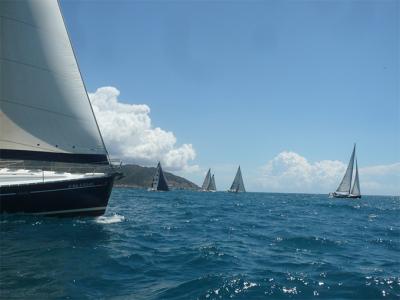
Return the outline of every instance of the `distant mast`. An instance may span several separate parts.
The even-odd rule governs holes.
[[[234,193],[242,192],[246,192],[244,185],[240,166],[239,166],[235,177],[233,182],[228,192],[236,192]]]
[[[169,191],[169,188],[164,174],[161,165],[159,161],[158,163],[156,171],[156,172],[153,178],[152,183],[150,190],[153,191]]]

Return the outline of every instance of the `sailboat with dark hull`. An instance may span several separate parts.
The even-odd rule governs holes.
[[[167,181],[164,173],[161,166],[160,162],[158,162],[155,175],[153,176],[151,188],[149,188],[149,191],[169,191],[169,189]]]
[[[358,166],[356,156],[356,145],[354,145],[353,151],[348,165],[344,176],[336,191],[329,194],[330,197],[341,198],[361,198],[360,186],[359,179]],[[352,184],[353,172],[354,166],[354,162],[356,166],[355,171],[355,175],[353,185]]]
[[[88,97],[62,16],[58,1],[50,0],[37,1],[33,0],[15,1],[1,0],[0,5],[0,22],[2,29],[0,33],[0,72],[0,211],[4,213],[22,213],[65,216],[87,215],[96,216],[104,214],[106,209],[116,173],[112,166]],[[63,164],[64,168],[51,168],[56,165]],[[31,163],[34,167],[25,167]]]
[[[243,180],[240,166],[239,166],[233,182],[228,192],[238,193],[241,192],[246,192]]]

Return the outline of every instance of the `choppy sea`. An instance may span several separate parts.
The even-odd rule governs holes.
[[[330,199],[325,195],[250,193],[243,194],[186,192],[182,191],[157,193],[130,189],[114,189],[106,215],[98,218],[52,218],[10,215],[1,215],[0,266],[0,299],[7,299],[389,299],[400,299],[400,197],[366,196],[360,200]]]

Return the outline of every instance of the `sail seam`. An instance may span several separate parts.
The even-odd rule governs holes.
[[[58,112],[42,108],[38,107],[31,106],[26,104],[24,104],[10,100],[2,98],[0,98],[0,102],[6,102],[12,104],[18,105],[33,109],[44,111],[55,114],[70,118],[76,120],[84,121],[85,122],[89,122],[88,120],[80,118],[76,118],[76,117]]]
[[[52,149],[45,147],[41,147],[43,146],[38,147],[34,145],[31,145],[17,142],[5,139],[0,139],[0,141],[2,141],[15,144],[33,148],[38,149],[42,149],[46,150],[50,152],[59,153],[71,153],[67,151],[62,149],[62,146],[64,145],[60,145],[59,150],[62,150],[60,151],[56,151],[53,149]],[[82,147],[75,145],[73,146],[77,147],[73,150],[90,150],[94,151],[99,150],[103,150],[102,147],[94,147],[92,148]],[[65,151],[66,152],[61,152],[61,151]],[[100,154],[102,154],[101,152]]]
[[[32,145],[21,143],[9,140],[4,139],[0,139],[0,141],[11,143],[24,146],[29,147],[40,149],[42,149],[50,152],[59,153],[64,153],[60,151],[58,151],[58,152],[53,149],[52,149],[45,147],[40,147]],[[67,153],[69,152],[64,152]],[[62,150],[61,148],[60,150]]]
[[[67,78],[69,77],[65,76],[62,72],[56,72],[50,69],[27,63],[24,62],[11,59],[2,57],[0,57],[0,60],[2,60],[16,64],[25,66],[29,67],[43,71],[53,74],[56,76]]]
[[[0,18],[2,18],[16,22],[21,23],[25,25],[27,25],[34,28],[38,29],[41,28],[37,26],[28,22],[24,21],[23,21],[9,17],[8,16],[0,15]]]

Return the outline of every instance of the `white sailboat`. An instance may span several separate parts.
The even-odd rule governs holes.
[[[161,164],[159,161],[158,163],[155,174],[152,180],[152,184],[150,189],[148,190],[151,191],[169,191],[168,182],[167,184],[166,178],[162,169]]]
[[[341,198],[361,198],[360,185],[359,181],[358,166],[356,158],[356,145],[354,145],[353,151],[348,165],[344,176],[336,191],[329,194],[330,197]],[[356,166],[355,177],[353,185],[352,184],[354,161],[356,161]]]
[[[239,166],[233,182],[228,192],[232,192],[236,193],[241,192],[246,192],[244,185],[240,166]]]
[[[0,211],[10,213],[19,212],[52,215],[102,215],[105,211],[116,174],[112,167],[87,94],[57,0],[26,0],[20,1],[0,0],[0,156],[2,167],[0,167]],[[51,163],[83,164],[97,170],[88,173],[82,172],[66,172],[59,169],[51,171],[44,171],[39,168],[40,162],[47,166]],[[13,167],[10,161],[35,162],[35,168]]]
[[[205,192],[205,191],[210,192],[215,192],[216,190],[215,179],[214,174],[211,174],[211,169],[209,169],[204,180],[202,185],[201,190]]]
[[[211,180],[211,169],[209,169],[203,182],[201,189],[203,191],[207,191],[208,188],[210,184]]]

